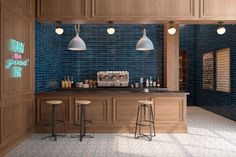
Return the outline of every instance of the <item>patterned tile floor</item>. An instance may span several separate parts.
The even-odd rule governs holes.
[[[41,140],[41,135],[37,133],[9,153],[5,157],[236,157],[236,122],[227,119],[197,107],[188,107],[188,134],[159,134],[150,142],[144,139],[134,139],[134,134],[96,134],[94,139],[85,139],[80,143],[78,139],[64,138],[62,137],[56,142],[51,141],[51,139]]]

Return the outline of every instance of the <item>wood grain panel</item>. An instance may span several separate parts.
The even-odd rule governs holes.
[[[113,102],[113,112],[114,116],[113,117],[113,123],[127,123],[127,124],[131,123],[135,123],[136,121],[138,106],[141,105],[137,102],[140,100],[144,100],[146,99],[138,98],[127,98],[123,97],[125,98],[115,98]]]
[[[24,54],[23,52],[22,57],[24,59],[29,59],[28,65],[25,67],[23,67],[22,76],[19,78],[15,78],[13,77],[11,69],[8,69],[4,68],[3,73],[2,78],[1,78],[3,82],[3,97],[9,97],[14,96],[20,94],[29,94],[32,90],[33,89],[32,85],[33,75],[29,75],[31,74],[33,69],[32,65],[33,57],[32,55],[33,41],[31,40],[33,35],[32,24],[31,20],[26,18],[8,10],[9,9],[3,9],[2,18],[3,23],[2,24],[3,28],[2,36],[4,40],[3,41],[3,53],[4,51],[2,58],[4,65],[5,68],[6,65],[8,60],[11,59],[13,53],[10,51],[9,47],[9,43],[11,39],[16,40],[25,44]]]
[[[38,102],[39,104],[37,106],[38,110],[37,115],[37,123],[39,123],[51,121],[52,115],[52,105],[47,104],[46,101],[50,100],[54,100],[52,99],[42,99]],[[70,106],[69,99],[59,99],[63,101],[63,103],[59,105],[56,105],[56,119],[58,120],[62,120],[69,121],[70,118],[69,115]]]
[[[168,33],[168,29],[170,26],[170,24],[165,24],[164,27],[164,86],[173,91],[178,91],[179,89],[179,25],[174,25],[176,29],[176,31],[175,35],[171,35]]]
[[[86,16],[86,3],[85,1],[87,0],[70,0],[68,3],[68,0],[59,0],[60,4],[59,2],[59,14],[60,18],[71,17],[77,17],[77,18]]]
[[[56,19],[58,18],[59,10],[59,1],[57,0],[39,0],[37,1],[38,3],[37,2],[38,8],[38,15],[43,17],[48,18],[52,17]]]
[[[153,107],[154,114],[159,114],[159,116],[155,118],[156,128],[157,132],[187,132],[186,121],[186,94],[173,94],[165,93],[167,94],[151,93],[135,93],[129,94],[121,92],[114,93],[112,92],[87,92],[75,93],[71,92],[66,94],[59,93],[55,94],[51,93],[47,94],[37,94],[37,104],[47,99],[61,99],[61,98],[70,100],[70,109],[65,111],[69,114],[72,119],[68,122],[67,129],[70,132],[79,132],[79,127],[74,127],[73,124],[74,122],[79,120],[79,110],[75,108],[75,100],[91,100],[91,104],[86,105],[86,120],[91,120],[95,123],[87,128],[90,133],[91,132],[107,133],[130,132],[130,133],[134,131],[137,113],[138,106],[141,105],[136,101],[143,100],[154,100],[155,103]],[[40,124],[37,124],[37,130],[38,132],[42,131]],[[40,108],[37,108],[38,113]]]
[[[34,0],[1,0],[0,6],[1,16],[1,32],[0,30],[1,38],[1,52],[0,56],[1,60],[1,91],[0,106],[1,112],[0,123],[1,121],[0,130],[0,156],[2,156],[8,151],[21,141],[27,137],[32,134],[35,120],[34,99],[34,41]],[[13,78],[11,74],[11,70],[7,69],[6,66],[7,60],[12,59],[16,51],[13,52],[9,47],[9,42],[11,39],[24,44],[24,52],[17,60],[19,61],[21,57],[24,59],[29,59],[28,66],[24,67],[22,72],[22,76]]]
[[[24,103],[15,105],[10,107],[6,107],[2,108],[2,113],[3,121],[2,119],[3,124],[2,135],[3,140],[18,133],[20,131],[29,127],[30,127],[31,113],[30,114],[31,109],[30,109],[31,104],[30,101]]]
[[[38,17],[40,20],[44,20],[53,22],[58,21],[63,21],[63,22],[68,21],[75,20],[73,21],[84,19],[82,18],[86,18],[88,12],[87,8],[88,10],[87,4],[88,4],[87,0],[69,0],[71,1],[65,0],[38,0],[38,7],[37,5],[38,12],[37,10]]]
[[[194,16],[197,16],[196,13],[198,6],[197,0],[177,0],[179,1],[173,0],[118,0],[120,1],[114,0],[93,0],[92,3],[92,12],[93,10],[92,16],[95,18],[108,18],[116,20],[119,19],[138,19],[142,18],[155,19],[173,19],[178,18],[182,19],[187,18],[194,18]]]
[[[89,99],[85,99],[91,101],[91,104],[85,105],[85,107],[86,119],[89,120],[93,121],[95,124],[102,123],[107,123],[109,120],[109,111],[108,113],[109,105],[109,98],[91,98]],[[79,113],[79,108],[75,108],[75,121],[79,121],[80,114]],[[77,98],[77,100],[86,100],[82,98],[81,98]]]
[[[236,9],[235,11],[236,5],[236,1],[234,0],[201,0],[201,18],[204,19],[221,20],[236,20],[235,13],[236,15]]]
[[[158,121],[183,121],[184,109],[184,104],[183,99],[177,98],[156,98],[158,99],[154,99],[155,107],[155,120]]]

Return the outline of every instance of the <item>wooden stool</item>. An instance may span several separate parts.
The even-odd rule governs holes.
[[[83,137],[87,137],[94,138],[94,137],[90,135],[86,135],[86,127],[93,123],[92,121],[86,120],[85,110],[85,106],[92,103],[90,102],[92,101],[86,100],[76,100],[75,103],[75,116],[78,116],[78,110],[77,110],[79,106],[79,110],[80,120],[78,121],[74,121],[76,122],[72,125],[77,126],[81,127],[80,128],[80,133],[79,138],[80,136],[80,140],[81,142]]]
[[[46,126],[50,126],[52,127],[51,134],[50,136],[47,136],[42,139],[45,139],[49,137],[54,137],[54,141],[57,141],[57,136],[58,136],[55,131],[57,125],[64,124],[65,134],[66,135],[65,121],[63,120],[64,121],[60,120],[56,120],[56,107],[57,105],[61,105],[62,104],[62,100],[48,100],[50,101],[46,101],[46,105],[47,104],[52,106],[52,113],[51,124],[45,124]]]
[[[135,134],[135,138],[144,137],[148,138],[149,141],[153,140],[152,139],[156,134],[155,130],[154,115],[152,110],[152,106],[153,102],[151,101],[146,100],[142,100],[137,102],[141,105],[139,107],[138,105],[137,117],[136,121]],[[141,127],[149,127],[149,135],[145,135],[145,134],[141,132]],[[137,137],[137,130],[139,130],[139,134]],[[153,129],[153,134],[152,132]]]

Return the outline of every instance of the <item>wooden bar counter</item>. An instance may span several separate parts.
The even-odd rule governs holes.
[[[154,103],[153,108],[155,121],[156,131],[163,133],[169,133],[173,132],[178,133],[183,133],[187,132],[186,101],[188,93],[169,91],[161,89],[150,89],[150,93],[144,93],[142,89],[120,88],[97,88],[93,89],[60,89],[48,92],[40,93],[36,94],[36,108],[37,112],[36,123],[36,131],[41,132],[47,129],[42,126],[44,121],[50,120],[51,116],[51,108],[46,103],[47,100],[55,99],[59,99],[63,101],[62,105],[58,107],[56,115],[58,120],[66,120],[67,132],[79,132],[79,127],[73,127],[73,122],[79,120],[79,115],[75,115],[75,109],[75,100],[90,100],[92,104],[86,105],[86,119],[92,120],[94,124],[88,128],[88,132],[105,133],[109,133],[134,132],[136,117],[138,106],[137,100],[153,100]]]

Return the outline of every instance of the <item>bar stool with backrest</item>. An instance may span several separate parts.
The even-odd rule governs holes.
[[[137,102],[140,104],[138,107],[136,122],[135,133],[135,138],[138,139],[140,137],[144,137],[148,139],[150,141],[152,141],[152,137],[154,137],[156,135],[155,128],[154,116],[152,108],[153,102],[151,101],[145,100],[141,100]],[[144,134],[141,129],[143,128],[141,127],[149,127],[149,135]],[[138,132],[138,137],[137,134],[137,130]]]
[[[86,120],[85,107],[87,105],[91,104],[91,101],[87,100],[76,100],[75,103],[75,114],[76,120],[73,125],[75,126],[79,126],[80,128],[80,133],[79,137],[81,142],[83,138],[83,137],[87,137],[94,138],[94,136],[88,135],[86,135],[86,127],[91,125],[92,123],[93,125],[93,122],[89,120]],[[78,108],[79,110],[79,115],[80,117],[78,122]],[[71,136],[72,138],[77,137],[75,136]]]
[[[51,122],[49,123],[46,122],[44,125],[45,126],[51,126],[51,135],[49,136],[44,137],[41,139],[45,139],[49,137],[53,137],[55,142],[56,140],[57,142],[57,136],[61,136],[62,135],[57,135],[57,134],[55,130],[56,130],[57,126],[64,125],[64,129],[65,135],[62,136],[66,136],[66,131],[65,120],[57,120],[56,117],[56,110],[57,106],[62,104],[63,101],[61,100],[50,100],[46,101],[47,106],[48,105],[51,105],[52,114],[51,115]]]

